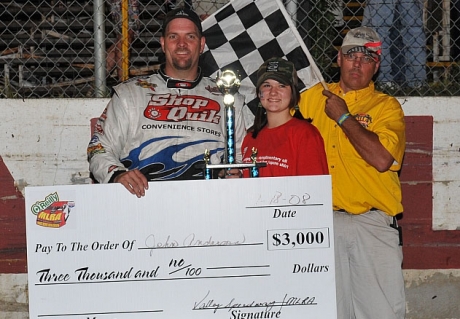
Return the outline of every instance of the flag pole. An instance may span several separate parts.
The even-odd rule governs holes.
[[[325,90],[329,90],[327,84],[324,79],[317,65],[314,60],[300,35],[297,31],[296,27],[293,22],[290,16],[284,6],[280,1],[281,0],[276,0],[281,10],[286,17],[286,21],[287,21],[291,29],[295,30],[297,32],[293,32],[299,43],[302,49],[306,55],[314,74],[321,83],[323,87]]]

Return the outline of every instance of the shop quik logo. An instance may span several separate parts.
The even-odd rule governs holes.
[[[220,104],[214,100],[194,95],[154,94],[151,98],[148,105],[144,111],[144,116],[149,119],[159,121],[175,122],[188,121],[195,121],[219,124],[221,117],[219,114],[220,110]]]

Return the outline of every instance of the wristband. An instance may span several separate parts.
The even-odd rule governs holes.
[[[350,113],[346,113],[341,116],[340,117],[337,122],[338,125],[341,126],[342,126],[343,122],[352,115]]]

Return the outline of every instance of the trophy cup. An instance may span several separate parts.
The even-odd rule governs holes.
[[[221,76],[217,75],[216,82],[217,87],[224,96],[223,101],[225,108],[226,134],[225,164],[209,164],[209,150],[205,151],[204,159],[205,163],[204,173],[205,179],[212,179],[212,169],[226,169],[228,170],[232,168],[243,169],[251,169],[250,177],[258,177],[258,168],[266,166],[266,163],[256,163],[256,157],[257,151],[253,149],[253,153],[251,157],[253,163],[243,164],[237,164],[235,158],[235,125],[234,120],[235,116],[234,101],[235,101],[234,94],[237,93],[241,83],[236,74],[230,70],[224,70]]]
[[[224,94],[223,102],[225,106],[226,136],[227,141],[226,146],[226,163],[231,164],[235,164],[235,155],[234,120],[234,100],[235,102],[234,94],[237,93],[241,83],[234,72],[230,70],[225,70],[220,77],[218,76],[216,80],[216,84],[222,94]]]

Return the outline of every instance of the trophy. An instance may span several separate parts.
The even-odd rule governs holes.
[[[210,153],[208,149],[206,149],[204,155],[205,167],[204,171],[204,175],[205,179],[212,179],[212,169],[211,169],[207,166],[209,166],[210,157]]]
[[[241,83],[236,74],[230,70],[225,70],[220,77],[217,73],[216,83],[217,87],[224,96],[223,101],[225,108],[226,134],[225,164],[209,164],[209,150],[205,151],[204,159],[205,163],[204,173],[205,179],[212,179],[212,169],[226,169],[228,170],[233,168],[242,169],[251,169],[250,173],[250,177],[258,177],[258,168],[266,166],[266,163],[258,163],[256,160],[257,151],[253,148],[251,157],[252,163],[244,164],[237,164],[235,158],[235,125],[234,120],[235,116],[234,101],[235,101],[234,94],[237,93]]]
[[[259,177],[259,172],[257,164],[257,149],[253,147],[252,149],[251,160],[254,165],[254,166],[249,168],[250,170],[250,177]]]
[[[237,93],[241,83],[234,72],[230,70],[224,71],[220,77],[218,76],[216,80],[216,84],[221,93],[224,94],[223,102],[225,106],[226,136],[226,163],[231,164],[235,164],[235,156],[234,121],[234,100],[235,102],[234,94]]]

